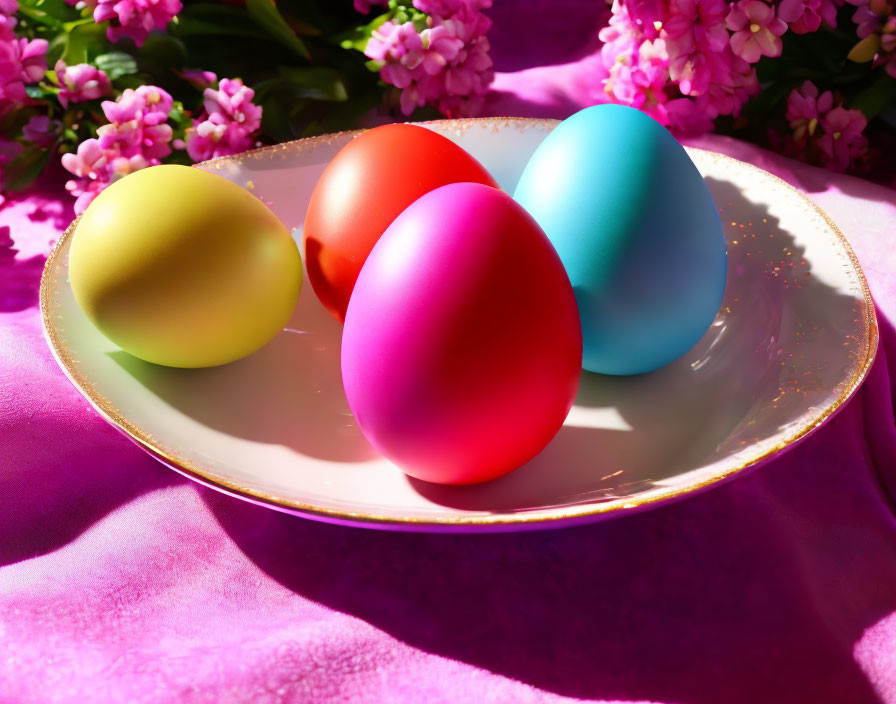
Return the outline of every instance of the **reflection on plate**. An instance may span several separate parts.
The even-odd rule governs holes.
[[[101,414],[160,459],[187,476],[238,496],[289,512],[338,523],[402,530],[495,530],[555,526],[598,517],[616,516],[709,487],[791,446],[832,415],[857,388],[872,363],[877,343],[876,319],[865,279],[848,244],[830,220],[794,188],[755,167],[712,153],[690,150],[720,209],[730,256],[725,300],[711,329],[688,354],[663,370],[636,377],[583,376],[576,403],[561,431],[543,452],[524,467],[494,482],[474,487],[441,487],[412,480],[370,448],[355,424],[342,391],[339,360],[341,327],[325,312],[307,284],[289,326],[259,353],[227,366],[201,370],[168,369],[141,362],[118,349],[91,326],[76,305],[66,278],[71,232],[65,233],[47,263],[40,292],[46,335],[62,369]],[[264,200],[299,238],[305,208],[316,180],[329,160],[353,136],[353,132],[308,139],[207,162],[202,167],[242,185]],[[486,165],[510,193],[529,156],[554,125],[553,121],[502,118],[428,122],[429,127],[453,139]]]

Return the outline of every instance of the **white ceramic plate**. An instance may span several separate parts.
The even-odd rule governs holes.
[[[752,166],[713,153],[691,150],[691,156],[706,179],[722,214],[729,251],[729,273],[724,303],[713,326],[687,355],[664,369],[643,376],[622,378],[584,374],[576,403],[560,433],[536,459],[500,480],[474,487],[440,487],[412,480],[370,448],[353,421],[341,387],[339,354],[341,327],[323,310],[307,282],[289,327],[258,353],[231,365],[203,370],[177,370],[144,363],[119,350],[92,327],[76,305],[66,278],[71,231],[62,237],[47,263],[40,292],[46,335],[61,368],[104,417],[171,467],[197,480],[243,498],[289,512],[332,522],[405,530],[494,530],[555,526],[598,517],[616,516],[712,486],[793,445],[832,415],[857,388],[871,364],[877,345],[876,319],[864,277],[849,245],[827,216],[790,185]],[[325,165],[356,132],[308,139],[209,162],[201,166],[255,192],[299,236],[310,193]],[[427,123],[428,127],[451,138],[478,158],[510,193],[531,153],[556,123],[542,120],[490,118]]]

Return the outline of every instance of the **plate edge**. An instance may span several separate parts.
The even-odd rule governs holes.
[[[803,193],[782,179],[752,164],[710,151],[689,147],[687,151],[704,153],[762,174],[805,201],[823,220],[840,241],[859,279],[863,295],[864,358],[838,398],[775,446],[705,480],[679,489],[658,492],[640,499],[620,499],[580,504],[562,509],[545,509],[516,513],[477,514],[447,518],[406,516],[399,518],[385,515],[329,509],[262,493],[223,479],[168,452],[147,433],[130,422],[77,371],[74,361],[64,347],[50,315],[50,281],[57,256],[74,231],[80,219],[76,218],[63,233],[47,257],[40,281],[40,306],[43,330],[52,353],[65,375],[101,416],[165,464],[201,483],[250,501],[327,522],[383,527],[387,529],[424,530],[474,529],[489,526],[522,526],[530,524],[562,524],[599,518],[613,512],[625,512],[657,506],[713,487],[748,469],[757,467],[773,456],[796,445],[831,418],[857,391],[873,364],[879,344],[879,331],[873,302],[865,275],[850,243],[827,213]],[[362,129],[307,138],[206,161],[196,165],[202,167],[226,161],[240,160],[273,151],[296,149],[304,151],[349,135],[361,134]],[[501,122],[518,124],[522,128],[558,125],[558,120],[515,117],[484,117],[432,121],[418,124],[438,126],[448,129],[467,129],[477,124],[486,125],[490,123],[498,130]]]

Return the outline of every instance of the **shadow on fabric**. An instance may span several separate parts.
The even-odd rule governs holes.
[[[896,336],[890,323],[882,318],[883,348],[863,388],[824,428],[764,468],[698,496],[647,512],[588,526],[533,533],[468,535],[402,534],[332,526],[291,517],[204,490],[203,498],[240,549],[268,575],[300,596],[361,619],[423,652],[454,659],[564,696],[716,704],[768,702],[878,702],[871,666],[854,653],[864,631],[896,610],[893,516],[880,469],[896,464],[896,441],[886,355],[896,355]],[[822,309],[832,296],[819,285],[812,291]],[[631,424],[641,423],[637,411],[622,411]]]
[[[0,313],[8,313],[17,312],[38,305],[39,284],[46,258],[43,254],[24,259],[18,259],[8,226],[1,226],[0,231]]]

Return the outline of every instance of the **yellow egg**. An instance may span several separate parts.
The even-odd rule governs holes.
[[[138,171],[109,186],[88,207],[74,231],[70,252],[69,277],[77,303],[102,333],[130,354],[150,362],[177,367],[205,367],[227,363],[243,357],[262,347],[286,324],[296,304],[303,279],[299,251],[287,229],[263,203],[247,191],[221,177],[187,166],[161,165]]]

